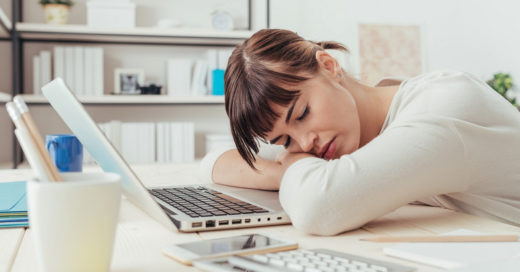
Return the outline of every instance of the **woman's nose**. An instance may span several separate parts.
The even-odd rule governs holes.
[[[312,132],[308,132],[308,133],[303,134],[300,141],[300,145],[302,149],[302,151],[306,153],[310,153],[313,151],[317,137],[316,133]]]

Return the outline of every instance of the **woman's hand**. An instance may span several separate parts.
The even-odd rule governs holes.
[[[282,151],[284,152],[279,153],[276,158],[275,161],[281,165],[283,170],[283,172],[291,165],[295,162],[301,159],[311,157],[317,157],[309,153],[293,153],[286,151]]]

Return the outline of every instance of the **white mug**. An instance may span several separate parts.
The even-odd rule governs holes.
[[[111,173],[61,173],[62,182],[48,182],[28,181],[27,186],[27,195],[30,230],[32,234],[39,264],[41,271],[63,272],[76,271],[109,271],[121,198],[121,176]]]

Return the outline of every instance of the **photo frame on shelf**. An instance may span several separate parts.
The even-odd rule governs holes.
[[[114,72],[114,94],[139,94],[140,92],[139,86],[142,86],[144,83],[144,70],[142,69],[116,68]]]

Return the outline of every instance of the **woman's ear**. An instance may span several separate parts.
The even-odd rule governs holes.
[[[322,69],[327,72],[330,73],[331,76],[336,79],[341,77],[341,68],[338,63],[336,59],[331,56],[331,55],[324,51],[321,50],[316,52],[316,57],[317,61]]]

